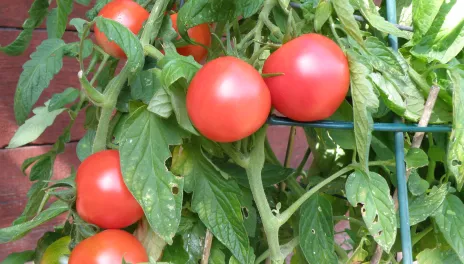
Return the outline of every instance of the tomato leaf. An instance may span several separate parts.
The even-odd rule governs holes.
[[[189,116],[187,112],[186,101],[186,92],[182,86],[176,83],[168,89],[165,90],[169,96],[173,111],[176,117],[178,124],[185,130],[195,135],[199,135],[195,128],[193,126],[190,120]]]
[[[70,87],[68,88],[67,88],[61,93],[54,94],[51,99],[48,106],[48,111],[51,112],[55,110],[57,110],[74,101],[78,98],[80,93],[79,90],[71,87]]]
[[[454,70],[451,74],[456,84],[453,94],[453,129],[450,138],[450,143],[448,148],[447,165],[449,170],[456,180],[458,190],[461,190],[464,183],[464,121],[464,88],[460,84],[464,84],[464,72],[460,75]]]
[[[192,207],[202,221],[218,240],[225,245],[238,260],[242,263],[253,263],[254,259],[254,254],[249,242],[248,237],[242,216],[241,205],[238,197],[241,193],[236,182],[229,180],[225,180],[221,174],[210,161],[203,154],[198,143],[194,141],[192,144],[183,144],[182,158],[178,159],[177,171],[181,173],[186,179],[185,190],[189,192],[193,191]]]
[[[157,260],[163,255],[163,250],[166,246],[166,242],[151,229],[148,222],[146,218],[143,218],[141,222],[138,225],[134,235],[142,244],[146,251],[149,257]]]
[[[48,111],[49,101],[47,101],[44,106],[33,109],[34,116],[29,119],[23,124],[19,127],[15,134],[9,143],[8,148],[16,148],[22,146],[31,142],[37,139],[45,130],[48,126],[52,125],[56,117],[67,109],[63,108],[51,111],[52,112]]]
[[[214,240],[212,245],[211,250],[209,261],[209,264],[221,264],[226,263],[225,258],[226,260],[226,256],[224,252],[222,251],[223,247],[217,240]]]
[[[99,16],[95,18],[96,24],[99,30],[104,33],[108,40],[113,41],[123,50],[127,57],[126,63],[124,67],[128,68],[130,72],[129,83],[131,83],[135,76],[142,70],[144,63],[144,54],[143,49],[139,40],[128,28],[116,21]]]
[[[175,176],[166,168],[165,162],[171,155],[169,148],[170,145],[177,145],[182,143],[182,138],[186,136],[184,132],[178,128],[172,119],[166,120],[160,118],[146,110],[145,105],[132,112],[131,116],[127,119],[124,125],[124,130],[120,140],[121,167],[124,180],[130,191],[141,205],[150,224],[153,230],[169,243],[171,243],[180,222],[180,215],[182,207],[183,189],[184,182],[183,179]]]
[[[173,106],[172,108],[171,100],[165,89],[162,86],[161,88],[157,90],[150,101],[147,109],[151,112],[161,117],[166,118],[170,117],[173,111]]]
[[[0,229],[0,243],[4,243],[13,241],[19,239],[25,235],[34,228],[46,222],[47,222],[65,212],[69,210],[69,208],[67,204],[61,201],[57,201],[52,204],[47,209],[43,211],[31,220],[23,223],[8,227]]]
[[[7,46],[0,47],[0,51],[5,53],[11,56],[16,56],[22,54],[28,47],[32,38],[33,30],[41,24],[43,20],[46,16],[48,12],[49,3],[48,0],[35,0],[32,4],[28,12],[29,16],[22,25],[23,29],[17,38]]]
[[[464,262],[464,229],[462,228],[464,225],[464,205],[462,201],[455,195],[450,194],[446,196],[446,197],[441,207],[436,212],[434,216],[435,221],[439,228],[445,239],[455,252],[458,256],[461,262]]]
[[[332,215],[332,207],[330,202],[322,196],[318,194],[314,194],[311,198],[304,203],[301,209],[299,226],[300,234],[300,246],[305,256],[309,263],[338,263],[337,256],[334,251],[334,229]]]
[[[71,13],[73,9],[73,0],[56,0],[57,7],[52,9],[49,13],[47,19],[47,31],[49,39],[54,38],[62,38],[63,35],[66,29],[67,21],[68,23],[68,18]]]
[[[407,39],[411,38],[409,34],[395,27],[394,25],[387,21],[381,16],[377,10],[377,8],[372,0],[357,0],[361,13],[372,26],[378,30],[389,34],[403,38]]]
[[[38,181],[33,184],[29,190],[27,194],[28,200],[24,209],[22,213],[13,223],[13,225],[16,225],[24,223],[31,219],[35,216],[45,194],[45,193],[44,189],[47,185],[48,184],[42,181]]]
[[[357,170],[348,177],[346,184],[346,196],[351,205],[355,207],[362,203],[361,213],[367,228],[374,239],[386,252],[389,252],[395,241],[397,229],[397,224],[393,202],[388,184],[382,176],[373,172],[366,173],[363,171]]]
[[[417,263],[420,264],[458,264],[462,263],[459,259],[455,252],[451,250],[442,251],[440,248],[429,249],[429,248],[424,250],[417,255]]]
[[[417,224],[425,220],[436,212],[443,203],[448,193],[449,188],[447,184],[443,184],[439,187],[434,186],[428,195],[427,194],[423,194],[419,196],[412,198],[409,205],[410,225],[412,226]]]
[[[354,123],[355,125],[354,130],[357,150],[360,162],[366,172],[368,171],[367,165],[369,154],[369,148],[371,140],[373,128],[373,124],[372,113],[376,111],[379,105],[378,99],[373,90],[372,84],[366,79],[370,72],[368,68],[357,60],[357,55],[352,52],[348,52],[348,57],[350,66],[351,80],[351,90],[353,103],[354,117]]]
[[[376,73],[371,73],[369,76],[370,80],[373,82],[374,86],[379,93],[383,101],[387,107],[400,116],[403,115],[406,110],[406,106],[404,101],[400,94],[392,83],[384,78],[382,74]]]
[[[354,10],[353,6],[348,2],[344,0],[333,0],[332,3],[335,11],[340,21],[349,35],[361,45],[364,45],[363,40],[359,26],[353,16]]]
[[[425,59],[429,62],[436,60],[440,61],[442,63],[447,63],[457,55],[464,47],[464,18],[461,11],[464,9],[464,1],[452,0],[450,1],[444,1],[430,27],[420,40],[411,50],[411,54],[417,57]]]
[[[192,43],[192,42],[187,33],[188,29],[201,24],[213,22],[221,22],[232,21],[242,14],[245,18],[250,16],[257,12],[262,5],[263,0],[238,0],[234,1],[224,0],[192,0],[185,3],[179,11],[177,24],[179,33],[185,41]]]
[[[426,153],[421,149],[417,148],[411,148],[407,153],[405,157],[405,161],[407,166],[407,168],[420,168],[428,165],[428,157]]]
[[[185,251],[184,246],[184,242],[182,236],[176,236],[173,241],[173,244],[166,247],[163,252],[162,259],[163,262],[174,263],[189,263],[189,254]]]
[[[82,161],[92,154],[92,151],[93,143],[96,133],[96,131],[92,129],[89,129],[84,136],[78,143],[76,149],[76,154],[80,161]]]
[[[314,26],[316,31],[319,32],[324,24],[325,24],[331,15],[333,10],[332,5],[330,2],[326,1],[320,1],[316,9],[314,21]]]
[[[62,67],[62,61],[65,44],[63,40],[59,39],[49,39],[42,42],[37,48],[35,52],[31,54],[31,60],[27,61],[23,66],[23,71],[20,76],[16,90],[14,104],[15,116],[18,124],[23,124],[32,108],[32,107],[37,101],[43,90],[48,87],[49,84],[54,75],[60,71]]]
[[[410,176],[408,179],[408,189],[414,196],[418,196],[423,194],[427,191],[429,187],[429,183],[425,180],[421,178],[417,171],[418,170],[413,169],[411,172]]]
[[[441,7],[444,0],[412,0],[414,9],[412,10],[413,14],[414,40],[420,39],[430,28]]]
[[[30,261],[34,260],[35,252],[34,250],[27,250],[29,251],[18,252],[10,254],[0,263],[3,264],[13,264],[26,263]]]
[[[149,70],[143,71],[135,77],[134,81],[131,83],[130,88],[131,98],[135,100],[140,100],[146,104],[149,104],[153,96],[157,91],[162,89],[160,82],[156,74],[154,68]]]
[[[262,172],[262,181],[264,187],[270,187],[287,179],[295,170],[291,168],[286,168],[280,165],[276,165],[268,163],[265,163]],[[249,184],[247,175],[245,169],[239,166],[234,163],[224,162],[215,162],[215,165],[221,170],[227,174],[235,179],[237,183],[244,187],[249,188]]]
[[[195,61],[192,56],[185,57],[180,55],[175,51],[175,47],[170,43],[165,43],[164,47],[166,54],[159,62],[159,65],[162,66],[162,70],[160,78],[161,83],[166,87],[170,87],[174,83],[180,79],[184,78],[188,84],[196,73],[201,67],[201,65]]]
[[[348,130],[328,129],[328,132],[335,143],[344,149],[355,149],[356,147],[354,132],[352,130]],[[351,105],[345,99],[333,115],[328,118],[329,120],[338,121],[344,121],[353,122],[353,110]]]
[[[29,177],[30,181],[43,180],[47,180],[51,179],[53,172],[53,168],[54,159],[55,159],[54,155],[48,155],[44,156],[35,163],[32,167]]]
[[[86,12],[86,16],[89,20],[93,20],[98,14],[103,7],[110,2],[112,1],[110,0],[97,0],[95,4],[91,9]]]

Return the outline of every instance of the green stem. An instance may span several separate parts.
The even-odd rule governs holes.
[[[347,262],[349,258],[347,253],[346,252],[338,243],[334,243],[334,247],[335,251],[339,257],[339,258],[343,264]]]
[[[145,45],[150,43],[151,36],[152,37],[156,37],[158,34],[159,30],[160,30],[165,11],[169,2],[169,0],[159,0],[157,1],[156,1],[152,9],[149,17],[146,23],[143,31],[141,37],[141,42],[142,46],[146,46]]]
[[[220,144],[225,153],[238,165],[246,169],[249,165],[249,157],[246,156],[237,150],[232,144],[228,143],[223,143],[225,144]]]
[[[117,101],[119,94],[127,79],[130,72],[129,67],[124,67],[120,74],[111,80],[106,89],[104,93],[105,103],[103,104],[95,137],[93,146],[92,153],[95,153],[106,149],[107,138],[109,125],[111,117]]]
[[[333,220],[336,221],[340,221],[345,220],[350,222],[351,223],[356,224],[356,225],[365,227],[365,223],[364,222],[359,220],[352,217],[344,216],[333,216]]]
[[[85,92],[90,101],[96,105],[100,106],[104,103],[105,99],[104,95],[94,88],[87,78],[83,73],[82,71],[78,71],[78,76],[81,86]]]
[[[261,171],[264,165],[264,144],[266,136],[266,126],[257,132],[255,140],[255,146],[250,155],[250,161],[249,165],[245,167],[247,174],[251,191],[256,205],[262,220],[264,229],[267,239],[272,263],[283,263],[284,259],[280,251],[279,238],[279,226],[276,215],[274,216],[267,200],[261,177]]]
[[[432,184],[435,179],[435,174],[436,162],[429,158],[428,170],[427,174],[426,179],[429,184]],[[428,135],[429,147],[435,146],[434,145],[433,135],[432,133],[428,133]]]
[[[433,226],[431,225],[422,231],[418,233],[413,234],[412,237],[412,246],[413,246],[418,242],[430,232],[433,230]]]
[[[305,189],[299,184],[294,176],[294,174],[293,172],[286,181],[291,190],[295,192],[298,196],[299,197],[300,197],[305,194]]]
[[[310,156],[311,152],[311,148],[309,147],[308,147],[303,157],[303,158],[298,166],[295,171],[295,175],[296,177],[300,176],[304,169],[304,167],[306,164]]]
[[[107,144],[111,143],[112,142],[113,134],[114,130],[120,119],[122,115],[122,113],[118,111],[116,113],[111,120],[109,124],[107,139]]]
[[[81,38],[79,44],[79,54],[78,52],[79,59],[79,63],[80,69],[83,73],[85,69],[84,62],[83,54],[84,46],[84,42],[91,28],[95,22],[89,22],[84,28],[84,30]]]
[[[329,15],[329,20],[330,26],[332,33],[334,36],[338,45],[341,47],[344,47],[341,45],[341,41],[339,36],[337,32],[336,31],[336,27],[332,17],[330,16]]]
[[[158,50],[158,49],[153,46],[149,44],[147,44],[143,46],[144,51],[145,55],[146,55],[155,59],[159,61],[160,60],[165,56]]]
[[[233,25],[234,35],[236,39],[237,42],[241,42],[241,36],[240,27],[238,21],[238,19],[235,19]]]
[[[284,161],[284,167],[289,167],[290,163],[294,148],[294,145],[296,133],[296,128],[297,127],[293,126],[290,128],[287,146],[287,148]]]
[[[257,52],[259,50],[260,46],[261,37],[263,27],[266,21],[267,24],[269,20],[269,16],[272,9],[276,4],[276,0],[265,0],[262,11],[261,11],[254,33],[254,45],[253,52]],[[270,27],[271,31],[273,30]],[[280,30],[279,28],[279,32],[281,33]],[[269,25],[270,26],[274,25],[271,23],[273,25]]]
[[[85,72],[86,77],[91,71],[93,71],[94,68],[99,58],[99,55],[98,54],[94,52],[93,56],[92,57],[88,67],[86,71]]]
[[[92,78],[90,82],[91,85],[95,84],[94,83],[97,79],[99,75],[105,66],[110,56],[109,55],[105,53],[103,56],[103,58],[97,70],[97,71]]]
[[[315,193],[328,184],[339,177],[360,166],[357,164],[352,164],[342,169],[325,179],[321,182],[312,188],[303,195],[288,208],[284,212],[277,216],[279,226],[281,226],[287,222],[294,213],[298,210],[301,205]],[[392,165],[394,164],[394,161],[379,161],[369,162],[368,166]]]
[[[299,245],[299,236],[295,237],[290,241],[280,247],[280,251],[284,254],[284,257],[288,256],[293,250],[293,249]],[[264,252],[255,260],[255,264],[258,264],[264,261],[270,256],[270,252],[269,249]]]

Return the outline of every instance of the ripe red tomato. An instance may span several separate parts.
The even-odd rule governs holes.
[[[265,81],[270,90],[273,106],[280,112],[290,118],[299,121],[310,121],[321,120],[330,117],[337,109],[343,101],[349,89],[349,69],[347,60],[343,51],[339,48],[337,44],[327,37],[317,34],[305,34],[285,44],[280,48],[269,56],[264,65],[263,73],[284,73],[284,75],[274,77],[266,78]]]
[[[102,8],[98,15],[99,16],[117,21],[126,27],[135,34],[138,34],[144,23],[149,17],[149,13],[141,6],[135,2],[128,0],[120,1],[122,0],[117,0],[109,3]],[[102,32],[95,26],[94,30],[97,43],[105,52],[114,57],[119,58],[126,58],[124,51],[114,42],[108,40],[104,33]]]
[[[113,228],[113,229],[126,227],[138,221],[144,214],[141,207],[126,186],[123,180],[120,165],[120,159],[119,152],[115,150],[105,150],[91,155],[81,163],[77,171],[76,181],[77,197],[76,205],[78,214],[86,221],[106,229]]]
[[[123,258],[128,263],[134,263],[148,262],[148,256],[143,246],[133,235],[121,230],[106,230],[84,240],[78,244],[70,254],[69,264],[111,264],[122,263]]]
[[[188,89],[187,96],[187,107],[188,113],[193,124],[204,136],[212,140],[220,142],[231,142],[239,140],[250,135],[259,129],[265,122],[270,111],[271,103],[269,91],[259,72],[255,70],[252,66],[237,58],[233,57],[222,57],[211,61],[204,65],[197,73],[191,82]]]
[[[211,37],[210,30],[207,24],[202,24],[188,29],[188,36],[196,42],[204,45],[210,47],[211,43]],[[183,56],[187,56],[192,55],[197,62],[201,62],[205,59],[208,52],[205,48],[199,45],[189,45],[177,48],[177,52]],[[177,25],[177,14],[173,14],[169,17],[171,17],[172,24],[174,29],[178,32]]]

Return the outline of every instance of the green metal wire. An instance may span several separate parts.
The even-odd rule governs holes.
[[[294,126],[305,127],[318,128],[333,129],[350,130],[354,128],[353,122],[337,121],[328,121],[306,122],[300,122],[289,119],[285,117],[271,116],[267,119],[267,124],[271,125],[284,126]],[[426,127],[420,127],[416,124],[392,123],[374,123],[373,127],[375,131],[405,132],[450,132],[452,128],[448,125],[430,125]]]

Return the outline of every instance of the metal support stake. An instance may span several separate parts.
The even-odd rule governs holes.
[[[409,218],[408,197],[406,179],[406,174],[404,158],[404,136],[403,132],[395,132],[395,153],[397,177],[399,210],[401,227],[400,229],[402,246],[403,260],[403,264],[413,264],[412,253],[412,247],[410,229]],[[387,18],[390,23],[396,24],[396,0],[386,0],[387,12]],[[389,34],[389,41],[391,46],[394,51],[398,51],[398,38]],[[402,123],[402,121],[397,117],[394,123]]]

